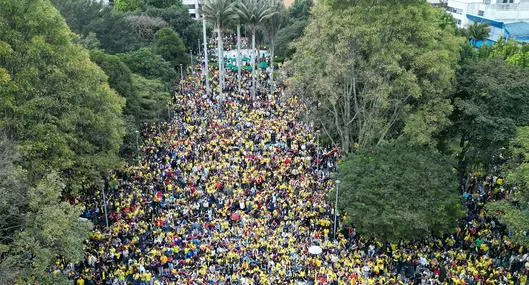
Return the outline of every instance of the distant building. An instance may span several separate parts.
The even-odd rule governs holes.
[[[475,22],[476,17],[493,21],[506,23],[525,22],[529,22],[529,0],[441,0],[445,5],[447,12],[451,14],[454,18],[458,27],[463,28]]]
[[[511,39],[523,43],[529,43],[529,0],[426,0],[432,5],[446,9],[447,13],[451,14],[459,28],[465,28],[474,23],[487,23],[490,28],[490,32],[488,41],[494,43],[500,38]]]
[[[203,4],[203,0],[182,0],[182,5],[186,8],[187,8],[190,15],[193,19],[199,19],[199,12]]]

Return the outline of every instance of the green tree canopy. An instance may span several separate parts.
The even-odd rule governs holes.
[[[13,142],[1,136],[0,144],[0,284],[33,284],[38,281],[43,284],[70,284],[65,275],[51,273],[50,271],[57,257],[61,256],[65,262],[79,262],[83,257],[83,249],[82,245],[90,230],[90,224],[79,220],[81,209],[60,200],[64,185],[58,175],[53,172],[40,181],[33,187],[27,183],[26,171],[17,165],[20,161],[15,151]]]
[[[120,114],[125,101],[110,88],[105,75],[94,63],[90,62],[88,54],[81,46],[72,44],[73,35],[69,30],[64,20],[48,1],[15,1],[1,0],[0,5],[0,64],[2,101],[6,102],[0,122],[0,126],[4,126],[8,137],[20,146],[22,166],[27,170],[30,181],[34,182],[45,176],[50,170],[54,170],[66,179],[67,187],[82,188],[89,188],[94,181],[98,181],[101,173],[114,167],[119,161],[117,154],[122,141],[123,131],[123,122]]]
[[[163,59],[161,55],[155,54],[151,48],[141,48],[141,49],[127,53],[121,54],[119,56],[122,61],[128,66],[133,73],[136,73],[150,79],[157,79],[162,78],[166,82],[173,82],[176,77],[176,73],[171,64]]]
[[[120,152],[125,157],[132,158],[137,151],[136,147],[137,133],[139,130],[139,125],[142,123],[158,121],[167,117],[167,110],[170,106],[170,94],[166,91],[166,87],[160,80],[152,79],[147,79],[137,74],[133,74],[126,64],[123,63],[118,56],[106,54],[100,51],[91,51],[90,56],[91,60],[100,66],[107,75],[110,87],[117,91],[120,95],[126,98],[126,104],[123,110],[124,119],[126,123],[126,132],[123,145]]]
[[[486,171],[490,170],[493,164],[500,162],[498,159],[502,148],[508,147],[510,140],[514,137],[517,127],[529,125],[529,119],[526,115],[529,111],[529,70],[520,67],[507,64],[504,60],[499,59],[493,60],[488,59],[484,60],[471,60],[463,64],[457,76],[457,87],[452,99],[455,108],[451,116],[452,125],[441,138],[449,147],[454,138],[458,143],[451,146],[458,155],[460,176],[468,171],[482,169]]]
[[[497,58],[505,60],[509,64],[518,66],[523,67],[529,67],[529,45],[521,45],[514,41],[507,41],[500,39],[495,45],[489,46],[485,45],[480,48],[477,54],[479,58],[488,58],[497,59]]]
[[[313,0],[296,0],[288,10],[288,14],[286,18],[286,23],[283,24],[281,28],[277,33],[276,46],[277,44],[276,53],[280,60],[291,57],[295,51],[294,41],[301,37],[305,28],[309,22],[310,11],[313,5]]]
[[[526,126],[516,129],[516,135],[511,142],[509,150],[509,162],[506,166],[507,177],[506,181],[513,190],[511,195],[504,200],[491,203],[486,206],[489,213],[497,217],[499,221],[506,225],[512,238],[518,245],[529,246],[529,127]]]
[[[335,8],[324,1],[317,3],[313,10],[313,18],[305,30],[305,35],[296,43],[296,52],[289,64],[289,82],[290,92],[303,98],[310,106],[319,106],[309,110],[311,119],[328,134],[329,138],[340,143],[345,151],[349,151],[355,146],[364,147],[381,143],[385,140],[405,135],[415,144],[433,144],[435,135],[450,123],[448,117],[453,109],[448,96],[452,90],[455,71],[459,56],[459,47],[462,42],[447,25],[441,26],[440,13],[423,1],[360,1]]]
[[[134,11],[138,9],[142,6],[142,0],[115,0],[114,3],[114,8],[118,11],[123,12],[127,12]]]
[[[396,141],[352,153],[339,164],[339,178],[341,182],[339,190],[339,211],[347,213],[347,222],[355,225],[360,233],[387,241],[408,240],[425,238],[433,235],[437,236],[448,233],[455,229],[458,219],[465,214],[458,194],[456,178],[452,163],[443,155],[425,147],[412,147],[401,141]],[[333,202],[335,193],[330,193],[329,197]]]
[[[169,28],[161,28],[154,36],[153,44],[155,52],[163,57],[163,59],[171,63],[175,67],[181,64],[187,63],[186,50],[183,40],[180,37],[173,29]]]

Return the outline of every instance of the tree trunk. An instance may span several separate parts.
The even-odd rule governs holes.
[[[275,43],[275,36],[273,36],[269,39],[271,40],[270,55],[270,92],[272,96],[274,92],[274,77],[273,79],[274,73],[274,61]]]
[[[203,72],[204,72],[206,84],[206,94],[208,94],[210,93],[209,82],[209,76],[208,57],[207,39],[206,34],[206,23],[204,15],[203,18],[202,22],[203,28],[203,38],[204,52],[205,64]]]
[[[240,42],[241,38],[240,27],[241,29],[240,22],[237,26],[237,60],[238,78],[238,90],[239,96],[241,93],[241,51]]]
[[[223,44],[222,33],[219,21],[217,21],[218,44],[218,59],[219,79],[219,95],[221,107],[222,107],[223,99],[223,72],[224,74],[223,65],[223,58],[222,51],[223,47],[222,46]]]
[[[252,48],[251,57],[252,67],[252,101],[255,101],[256,89],[256,77],[255,79],[256,72],[255,68],[256,64],[255,43],[256,28],[252,28]]]

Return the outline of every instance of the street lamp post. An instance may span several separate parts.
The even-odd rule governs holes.
[[[321,161],[320,160],[320,156],[321,156],[320,152],[319,139],[320,131],[318,130],[316,131],[317,145],[317,150],[316,148],[317,154],[317,171],[319,172],[320,168]],[[319,173],[318,172],[318,175],[319,177]]]
[[[183,73],[182,64],[180,64],[180,69],[181,81],[183,81]]]
[[[139,154],[139,131],[137,130],[135,131],[136,135],[136,145],[137,157]]]
[[[108,190],[108,178],[105,174],[104,179],[104,185],[102,193],[103,203],[103,208],[105,216],[106,227],[108,230],[109,226],[108,215],[107,204],[107,200],[106,196],[105,191]]]
[[[335,242],[336,240],[337,224],[338,206],[338,205],[339,185],[341,181],[340,180],[336,180],[336,191],[335,202],[334,219],[334,229],[333,238]]]

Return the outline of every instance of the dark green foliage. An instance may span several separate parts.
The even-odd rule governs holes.
[[[173,67],[183,64],[187,63],[187,57],[185,51],[185,46],[182,40],[179,35],[170,28],[162,28],[154,35],[153,44],[153,49],[155,52],[163,57],[163,59],[171,63]]]
[[[292,45],[293,41],[300,37],[303,33],[303,31],[308,24],[308,20],[303,19],[299,20],[292,21],[287,25],[279,30],[277,37],[277,55],[280,59],[289,58],[295,53],[295,47],[296,46]]]
[[[174,81],[176,77],[176,73],[170,63],[166,61],[159,55],[155,53],[149,48],[141,48],[141,49],[127,53],[121,54],[119,56],[122,61],[128,66],[133,73],[136,73],[150,79],[155,79],[162,78],[164,82],[170,82]]]
[[[90,57],[91,61],[97,64],[105,73],[108,77],[108,81],[111,88],[118,92],[122,97],[126,98],[127,107],[123,110],[125,114],[131,114],[137,111],[137,109],[131,107],[131,105],[138,105],[134,92],[132,78],[132,73],[125,63],[123,63],[118,56],[105,54],[101,51],[94,50],[90,52]]]
[[[58,175],[52,172],[41,180],[37,185],[29,190],[26,196],[16,197],[25,199],[15,206],[23,218],[23,222],[17,225],[17,231],[8,244],[0,244],[0,280],[5,284],[12,284],[13,280],[17,284],[71,284],[66,276],[49,271],[59,255],[64,263],[73,263],[81,261],[84,257],[83,242],[87,239],[91,229],[90,223],[78,220],[82,210],[79,206],[75,207],[66,202],[60,202],[61,193],[64,189],[64,185]],[[0,219],[7,218],[0,212]],[[19,196],[25,192],[18,192]]]
[[[90,0],[52,0],[54,4],[65,18],[72,31],[78,34],[82,38],[87,37],[90,33],[94,33],[100,44],[100,48],[104,50],[108,53],[119,53],[131,51],[149,45],[149,39],[142,37],[135,25],[130,21],[134,20],[134,13],[115,13],[112,8]]]
[[[150,6],[158,8],[167,8],[171,6],[180,4],[181,2],[177,0],[144,0],[144,4]]]
[[[339,177],[341,181],[339,195],[339,210],[347,213],[348,222],[353,224],[362,233],[369,237],[375,237],[386,241],[409,240],[425,238],[432,235],[439,236],[450,232],[455,229],[457,219],[464,214],[458,195],[456,178],[452,163],[444,156],[427,148],[409,146],[402,141],[385,144],[369,149],[350,154],[339,166]],[[334,201],[334,192],[329,194],[330,201]]]
[[[96,34],[101,43],[101,48],[108,53],[118,53],[131,51],[148,45],[148,41],[142,39],[134,29],[127,18],[122,14],[115,14],[111,13],[105,18],[100,18],[90,23],[90,25],[85,29]]]
[[[157,17],[163,20],[181,37],[184,42],[186,49],[190,49],[198,45],[198,39],[202,39],[202,29],[201,22],[193,20],[189,15],[188,10],[179,3],[164,9],[160,9],[155,7],[147,7],[143,13],[151,17]]]
[[[115,0],[114,3],[114,9],[115,9],[120,12],[129,12],[134,11],[138,9],[142,6],[142,0]]]
[[[52,4],[57,8],[65,19],[68,25],[73,32],[84,35],[88,33],[88,28],[91,23],[101,18],[105,18],[110,16],[111,12],[110,8],[97,1],[89,0],[51,0]]]
[[[6,246],[12,243],[16,234],[21,229],[24,220],[22,211],[24,206],[27,202],[27,183],[25,183],[25,172],[19,167],[15,165],[17,157],[14,148],[13,142],[9,141],[4,137],[0,135],[0,225],[0,256],[2,256],[4,251],[8,249]],[[4,276],[8,273],[1,271],[4,268],[0,267],[0,272],[0,276]]]
[[[456,149],[460,162],[459,169],[462,173],[472,169],[478,169],[483,168],[488,171],[492,165],[499,162],[498,157],[502,148],[507,147],[510,140],[514,137],[517,127],[529,124],[529,80],[529,70],[508,64],[501,60],[487,60],[469,61],[462,65],[457,77],[457,89],[452,99],[455,108],[451,117],[452,125],[444,136],[445,140],[456,137],[459,145]]]
[[[166,87],[158,80],[144,78],[131,72],[127,65],[122,62],[118,56],[105,54],[100,51],[92,51],[90,54],[91,60],[100,66],[107,75],[110,87],[115,90],[126,99],[126,103],[123,113],[126,126],[126,132],[123,145],[119,152],[125,157],[131,158],[136,152],[136,133],[139,129],[140,124],[150,122],[159,121],[167,117],[167,108],[169,108],[170,97],[169,93],[165,91]]]
[[[277,34],[276,47],[276,54],[279,59],[289,58],[294,54],[295,48],[292,44],[296,39],[302,36],[303,32],[309,21],[310,11],[313,5],[313,0],[296,0],[292,6],[288,10],[287,23],[284,24]]]

